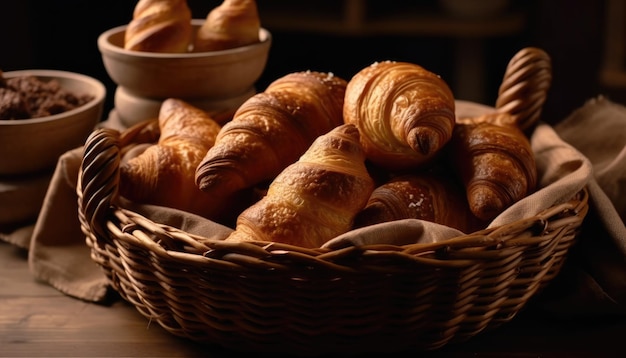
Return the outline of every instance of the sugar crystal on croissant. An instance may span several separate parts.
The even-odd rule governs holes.
[[[417,219],[433,222],[451,227],[467,233],[475,231],[485,225],[471,213],[462,185],[456,181],[452,174],[445,171],[425,171],[405,174],[393,177],[387,181],[375,188],[365,207],[355,218],[355,227],[360,227],[402,219]]]

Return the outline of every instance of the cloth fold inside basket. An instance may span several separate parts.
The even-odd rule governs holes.
[[[562,139],[571,144],[593,163],[593,176],[588,184],[590,199],[590,211],[584,222],[579,242],[570,251],[565,267],[543,294],[538,307],[562,318],[593,318],[626,314],[626,227],[623,222],[626,216],[626,107],[601,96],[591,99],[554,127]]]
[[[620,123],[622,130],[626,121],[626,109],[604,100],[587,103],[592,112],[602,112],[591,116],[576,112],[573,116],[585,117],[569,127],[567,119],[559,129],[540,123],[530,140],[536,155],[540,177],[541,189],[508,209],[490,224],[496,226],[532,215],[552,205],[569,199],[585,186],[591,190],[591,211],[600,219],[591,236],[581,235],[580,241],[592,246],[598,237],[602,237],[619,263],[623,264],[626,257],[626,229],[615,209],[620,203],[613,204],[614,197],[608,198],[600,184],[611,185],[605,180],[597,180],[594,176],[596,162],[591,161],[595,156],[578,149],[572,143],[578,139],[573,136],[564,136],[564,141],[558,133],[580,133],[597,142],[603,141],[605,136],[615,135],[615,131],[600,132],[591,121],[605,120]],[[76,216],[77,202],[75,188],[79,165],[82,158],[82,148],[78,148],[65,154],[60,158],[30,243],[29,262],[34,276],[46,282],[70,296],[94,302],[103,302],[106,298],[107,282],[99,267],[92,261]],[[393,223],[380,224],[346,233],[328,242],[325,246],[381,242],[399,245],[411,243],[421,240],[425,242],[453,237],[461,235],[459,231],[437,224],[415,220],[404,220]],[[581,300],[562,290],[554,293],[543,308],[552,309],[562,307],[579,310],[581,301],[586,305],[601,306],[608,300],[612,302],[611,312],[626,312],[626,297],[615,292],[626,292],[626,279],[620,281],[619,274],[626,278],[626,268],[620,267],[620,273],[597,269],[594,274],[577,281],[576,292],[582,292],[579,286],[584,285],[585,294]],[[231,229],[196,216],[170,209],[146,205],[137,205],[131,209],[157,222],[171,225],[193,234],[214,237],[225,237]],[[626,155],[613,158],[621,162],[603,166],[604,172],[626,168]],[[622,183],[626,178],[626,173],[622,170],[619,177],[607,178]],[[586,257],[588,262],[604,261],[602,257]],[[608,106],[616,112],[602,117]],[[569,301],[570,306],[558,306],[558,301]],[[626,138],[621,138],[622,148],[626,148]],[[580,261],[570,260],[573,265]]]

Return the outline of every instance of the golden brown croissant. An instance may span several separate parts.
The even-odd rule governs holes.
[[[255,240],[279,242],[310,248],[319,247],[332,238],[350,230],[354,217],[364,206],[375,185],[365,166],[365,157],[359,142],[359,131],[354,125],[344,124],[319,137],[315,141],[299,160],[286,168],[270,184],[267,195],[241,213],[238,218],[235,231],[226,239],[240,241]]]
[[[361,70],[349,81],[346,91],[344,114],[344,122],[354,124],[359,128],[362,144],[368,159],[379,166],[392,170],[409,169],[418,167],[432,160],[451,138],[455,122],[455,106],[454,97],[448,86],[440,77],[416,64],[402,62],[386,61],[375,63]]]
[[[206,152],[213,144],[220,127],[207,113],[181,100],[169,98],[162,103],[158,119],[160,131],[160,136],[157,143],[151,145],[140,154],[127,160],[125,164],[120,166],[120,194],[130,200],[139,202],[171,207],[209,217],[215,214],[216,208],[212,197],[201,192],[197,187],[194,180],[196,167]]]
[[[139,0],[135,7],[132,20],[128,24],[125,34],[124,48],[128,50],[165,53],[178,53],[187,52],[192,41],[193,35],[191,21],[191,13],[186,0]]]
[[[473,232],[486,225],[471,213],[462,185],[455,180],[452,175],[446,175],[441,172],[425,172],[406,174],[394,177],[387,182],[375,188],[365,207],[355,218],[355,227],[362,227],[374,224],[403,219],[419,219],[445,225],[467,233]]]
[[[485,221],[491,220],[505,209],[534,191],[537,183],[537,172],[535,158],[528,139],[522,130],[516,125],[513,117],[507,113],[492,113],[476,118],[458,119],[451,142],[450,151],[451,159],[465,187],[470,208],[474,215]]]
[[[217,195],[221,193],[231,193],[271,180],[286,167],[296,161],[308,148],[316,138],[343,123],[342,112],[346,81],[332,74],[309,71],[291,73],[276,80],[269,85],[264,92],[258,93],[250,98],[239,107],[232,120],[224,125],[219,133],[215,144],[208,152],[198,167],[196,174],[196,183],[201,190]]]
[[[197,52],[223,50],[251,44],[259,42],[260,21],[258,13],[256,1],[252,0],[224,0],[222,4],[210,11],[202,25],[196,33],[193,50]]]

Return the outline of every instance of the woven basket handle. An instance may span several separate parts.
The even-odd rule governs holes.
[[[527,130],[535,125],[539,120],[552,80],[551,58],[544,50],[534,47],[526,47],[515,54],[508,64],[499,90],[495,108],[500,112],[506,112],[513,115],[518,126],[523,130]]]
[[[83,158],[79,172],[77,188],[79,219],[81,223],[83,232],[88,235],[91,233],[96,235],[96,239],[110,241],[104,227],[107,222],[106,218],[111,208],[111,203],[117,195],[119,180],[119,166],[121,158],[120,151],[120,132],[107,128],[100,128],[93,131],[85,142]]]

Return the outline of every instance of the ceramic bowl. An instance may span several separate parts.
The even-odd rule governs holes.
[[[163,101],[161,100],[139,97],[135,96],[122,87],[117,87],[114,96],[114,104],[116,113],[119,117],[119,119],[124,127],[130,127],[147,119],[158,118],[161,105]],[[232,112],[256,93],[255,88],[250,88],[249,90],[237,96],[224,99],[191,99],[186,102],[210,113],[221,113]]]
[[[58,159],[64,152],[83,145],[87,137],[102,118],[106,89],[103,83],[96,79],[82,74],[56,70],[22,70],[4,72],[3,77],[7,79],[15,77],[32,75],[43,81],[57,80],[62,88],[77,95],[84,94],[94,96],[88,103],[63,113],[38,118],[10,120],[0,120],[0,177],[33,173],[53,169],[56,165]]]
[[[270,32],[262,28],[260,32],[260,43],[220,51],[177,53],[157,53],[125,50],[123,47],[126,25],[107,30],[98,37],[97,44],[102,56],[104,66],[108,74],[114,82],[136,97],[163,99],[172,97],[188,100],[195,98],[232,98],[248,91],[260,77],[266,65],[272,40]],[[195,29],[200,27],[205,19],[195,19],[191,21]]]

